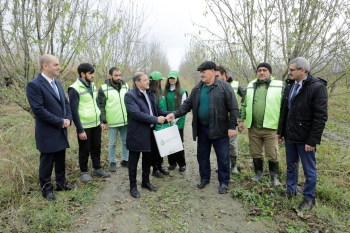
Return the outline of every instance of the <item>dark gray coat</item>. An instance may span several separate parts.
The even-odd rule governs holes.
[[[230,84],[226,82],[221,81],[216,78],[210,90],[209,99],[209,138],[212,139],[223,137],[228,135],[228,129],[236,130],[237,125],[238,109],[238,103],[232,88]],[[200,100],[200,96],[201,88],[204,82],[201,81],[193,88],[190,95],[178,109],[173,112],[176,118],[180,117],[188,113],[192,108],[193,118],[192,124],[193,132],[193,140],[196,140],[197,135],[198,117],[198,111]]]

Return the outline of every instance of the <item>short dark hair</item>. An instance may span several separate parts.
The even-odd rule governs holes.
[[[113,67],[109,69],[109,74],[112,75],[114,71],[120,71],[120,69],[116,67]]]
[[[145,74],[144,72],[136,72],[133,77],[133,82],[136,83],[136,81],[140,81],[141,77],[141,76]]]
[[[85,73],[84,74],[91,72],[89,73],[93,74],[95,70],[93,66],[89,63],[82,63],[78,66],[77,70],[78,70],[79,77],[81,77],[81,73]]]
[[[217,71],[219,71],[222,76],[225,72],[226,75],[227,73],[226,69],[222,66],[217,66],[216,72]]]

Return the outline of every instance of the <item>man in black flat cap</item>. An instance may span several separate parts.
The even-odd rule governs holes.
[[[271,76],[272,69],[270,64],[264,62],[257,65],[257,78],[253,80],[248,84],[244,103],[241,106],[241,116],[239,119],[238,129],[241,133],[244,128],[244,120],[246,120],[246,127],[248,128],[248,132],[250,148],[250,153],[253,159],[255,175],[252,179],[254,181],[258,181],[262,179],[263,175],[263,165],[264,161],[263,152],[263,147],[265,150],[265,155],[268,160],[269,166],[271,183],[275,186],[279,186],[280,184],[278,177],[279,162],[278,141],[275,139],[279,121],[280,109],[283,93],[283,82]]]
[[[201,179],[197,186],[200,189],[204,188],[209,182],[211,177],[210,158],[211,146],[213,145],[216,153],[218,166],[218,179],[220,184],[218,192],[221,194],[227,193],[227,186],[230,180],[229,145],[229,138],[234,136],[236,133],[238,110],[237,100],[232,88],[229,83],[218,80],[215,76],[216,64],[211,61],[205,61],[198,67],[197,71],[200,71],[201,81],[193,89],[191,94],[177,110],[167,116],[168,121],[171,121],[186,114],[192,109],[193,119],[192,125],[193,129],[193,138],[195,141],[198,136],[197,147],[197,158],[199,165],[199,171]]]

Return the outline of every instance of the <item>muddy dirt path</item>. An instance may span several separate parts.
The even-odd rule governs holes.
[[[86,209],[86,211],[78,220],[74,232],[126,232],[130,233],[137,232],[250,232],[276,232],[276,229],[271,228],[260,222],[254,222],[250,221],[245,217],[247,213],[239,202],[231,197],[230,190],[234,188],[229,186],[229,192],[220,196],[217,191],[219,183],[218,184],[217,175],[214,170],[217,164],[215,155],[212,151],[211,161],[212,167],[212,176],[210,184],[200,191],[196,186],[199,179],[198,164],[196,158],[196,143],[192,139],[192,131],[191,127],[192,115],[188,114],[187,116],[185,132],[185,145],[187,168],[186,172],[180,173],[178,169],[171,171],[170,175],[160,179],[151,176],[150,182],[157,187],[158,191],[154,193],[140,187],[141,177],[141,166],[139,161],[138,178],[138,189],[142,197],[138,199],[132,198],[129,193],[129,186],[128,173],[126,168],[117,167],[117,172],[112,174],[111,178],[106,181],[98,195],[94,204]]]

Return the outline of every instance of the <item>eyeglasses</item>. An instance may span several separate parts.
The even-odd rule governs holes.
[[[303,68],[298,68],[294,69],[288,68],[289,73],[290,72],[294,72],[296,70],[301,70]]]

